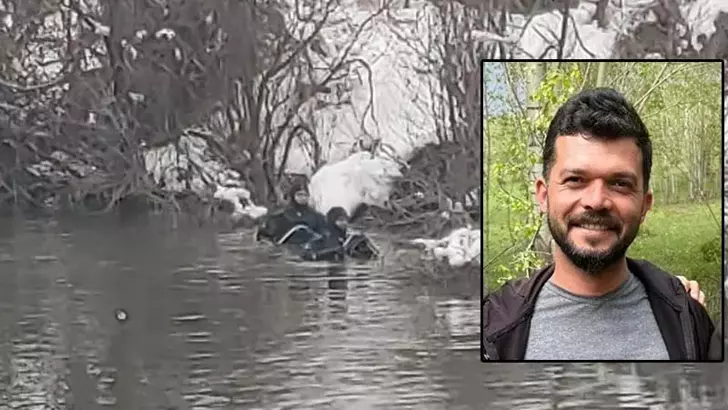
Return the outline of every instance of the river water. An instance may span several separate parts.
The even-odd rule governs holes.
[[[485,365],[478,361],[478,277],[437,282],[399,264],[385,236],[374,238],[386,255],[382,262],[336,269],[320,265],[301,265],[274,251],[254,244],[250,232],[222,232],[209,228],[183,227],[173,230],[154,220],[83,219],[54,221],[2,220],[0,224],[0,409],[374,409],[401,408],[424,409],[613,409],[727,409],[724,366],[656,365]]]

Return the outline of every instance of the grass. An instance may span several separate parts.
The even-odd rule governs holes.
[[[721,211],[720,201],[716,200],[708,203],[689,203],[665,205],[655,205],[643,224],[637,237],[628,251],[628,257],[648,260],[665,270],[676,275],[681,275],[698,282],[706,297],[707,309],[716,323],[720,323],[722,284],[720,225]],[[486,266],[486,284],[491,290],[499,287],[498,282],[504,275],[492,269],[496,265],[511,265],[515,253],[507,250],[512,247],[508,224],[509,216],[507,210],[491,209],[489,221],[490,225],[489,255],[483,259]],[[495,262],[489,263],[494,256],[502,254]],[[718,223],[711,214],[711,210],[718,219]]]
[[[649,260],[664,269],[676,275],[681,275],[698,282],[706,297],[706,305],[714,321],[720,317],[722,288],[721,235],[720,219],[722,215],[720,201],[714,201],[707,204],[701,203],[655,206],[646,219],[637,238],[628,251],[629,257]],[[717,223],[711,214],[710,209],[718,219]]]

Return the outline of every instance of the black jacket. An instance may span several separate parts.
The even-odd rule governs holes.
[[[256,235],[257,240],[265,238],[276,243],[296,225],[305,225],[318,234],[323,235],[327,226],[325,218],[311,207],[300,207],[288,206],[286,208],[272,212],[262,219],[262,222],[258,228]],[[300,231],[287,239],[286,243],[291,244],[301,244],[309,241],[315,236],[310,232]]]
[[[653,312],[666,345],[670,360],[707,361],[716,358],[708,356],[709,346],[715,327],[704,307],[688,295],[680,281],[675,277],[646,261],[627,258],[628,268],[644,285]],[[509,282],[497,291],[486,295],[483,302],[483,338],[481,348],[481,353],[484,360],[524,360],[531,322],[537,296],[554,271],[553,265],[549,265],[529,277]]]
[[[325,217],[310,206],[293,205],[287,206],[283,213],[289,224],[288,230],[289,229],[296,225],[302,224],[307,226],[317,233],[322,234],[328,226]]]
[[[723,357],[725,348],[721,328],[717,326],[711,338],[708,355],[708,360],[715,361],[723,361]]]

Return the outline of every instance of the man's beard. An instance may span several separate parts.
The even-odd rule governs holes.
[[[612,266],[625,256],[627,250],[638,234],[639,228],[638,224],[620,236],[612,246],[604,250],[579,248],[568,236],[568,229],[575,227],[573,223],[580,224],[588,223],[609,226],[617,235],[622,225],[608,214],[586,212],[570,220],[566,220],[563,226],[556,221],[549,212],[547,218],[550,231],[555,242],[571,262],[581,270],[592,275],[598,275],[607,268]]]

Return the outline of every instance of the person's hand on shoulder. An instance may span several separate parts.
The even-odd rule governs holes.
[[[697,281],[693,280],[689,280],[683,276],[676,276],[681,282],[690,296],[697,301],[706,308],[705,301],[705,296],[704,292],[700,290],[700,287]]]

